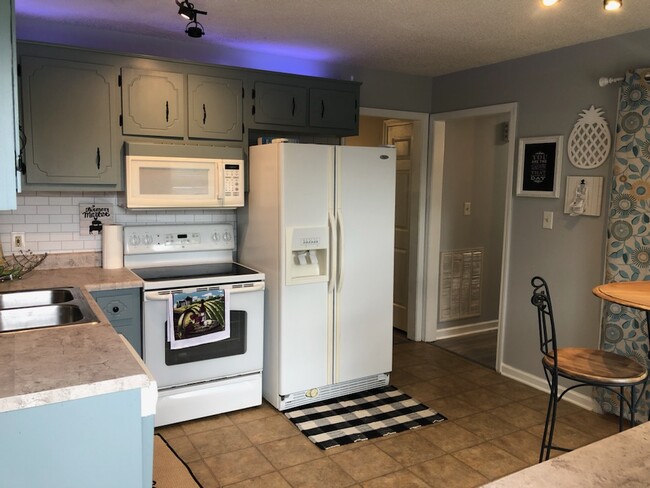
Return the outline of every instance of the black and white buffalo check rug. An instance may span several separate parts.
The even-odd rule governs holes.
[[[347,444],[384,436],[444,421],[446,417],[432,410],[425,405],[413,399],[392,385],[319,402],[285,411],[284,414],[314,443],[323,450]]]

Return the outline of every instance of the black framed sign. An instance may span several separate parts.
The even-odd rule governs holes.
[[[548,137],[521,138],[519,142],[519,156],[518,165],[517,196],[559,198],[562,161],[562,154],[563,136],[552,136]]]

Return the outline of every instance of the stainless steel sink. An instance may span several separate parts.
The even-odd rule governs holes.
[[[0,293],[0,332],[4,332],[67,325],[89,323],[97,323],[98,320],[79,288],[73,287],[69,288],[61,288]]]
[[[50,305],[68,302],[74,299],[73,295],[70,289],[62,288],[57,289],[37,290],[31,291],[4,293],[0,295],[0,310],[46,305]]]

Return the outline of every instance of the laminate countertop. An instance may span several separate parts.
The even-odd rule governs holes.
[[[650,458],[647,451],[650,446],[650,421],[544,462],[527,468],[485,485],[484,488],[537,487],[570,488],[581,487],[600,488],[625,487],[648,487],[650,482]]]
[[[155,403],[156,383],[139,357],[122,337],[117,334],[91,295],[89,291],[142,287],[142,281],[127,269],[107,270],[95,267],[45,270],[35,270],[21,279],[8,282],[0,283],[0,292],[50,288],[70,286],[79,287],[100,322],[93,324],[69,325],[47,328],[0,333],[0,412],[4,412],[137,388],[148,393],[149,403]]]

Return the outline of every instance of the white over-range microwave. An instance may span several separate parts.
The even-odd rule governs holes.
[[[138,209],[167,208],[232,208],[244,206],[244,160],[192,157],[166,157],[135,155],[127,155],[125,159],[126,186],[125,203],[127,208]]]

